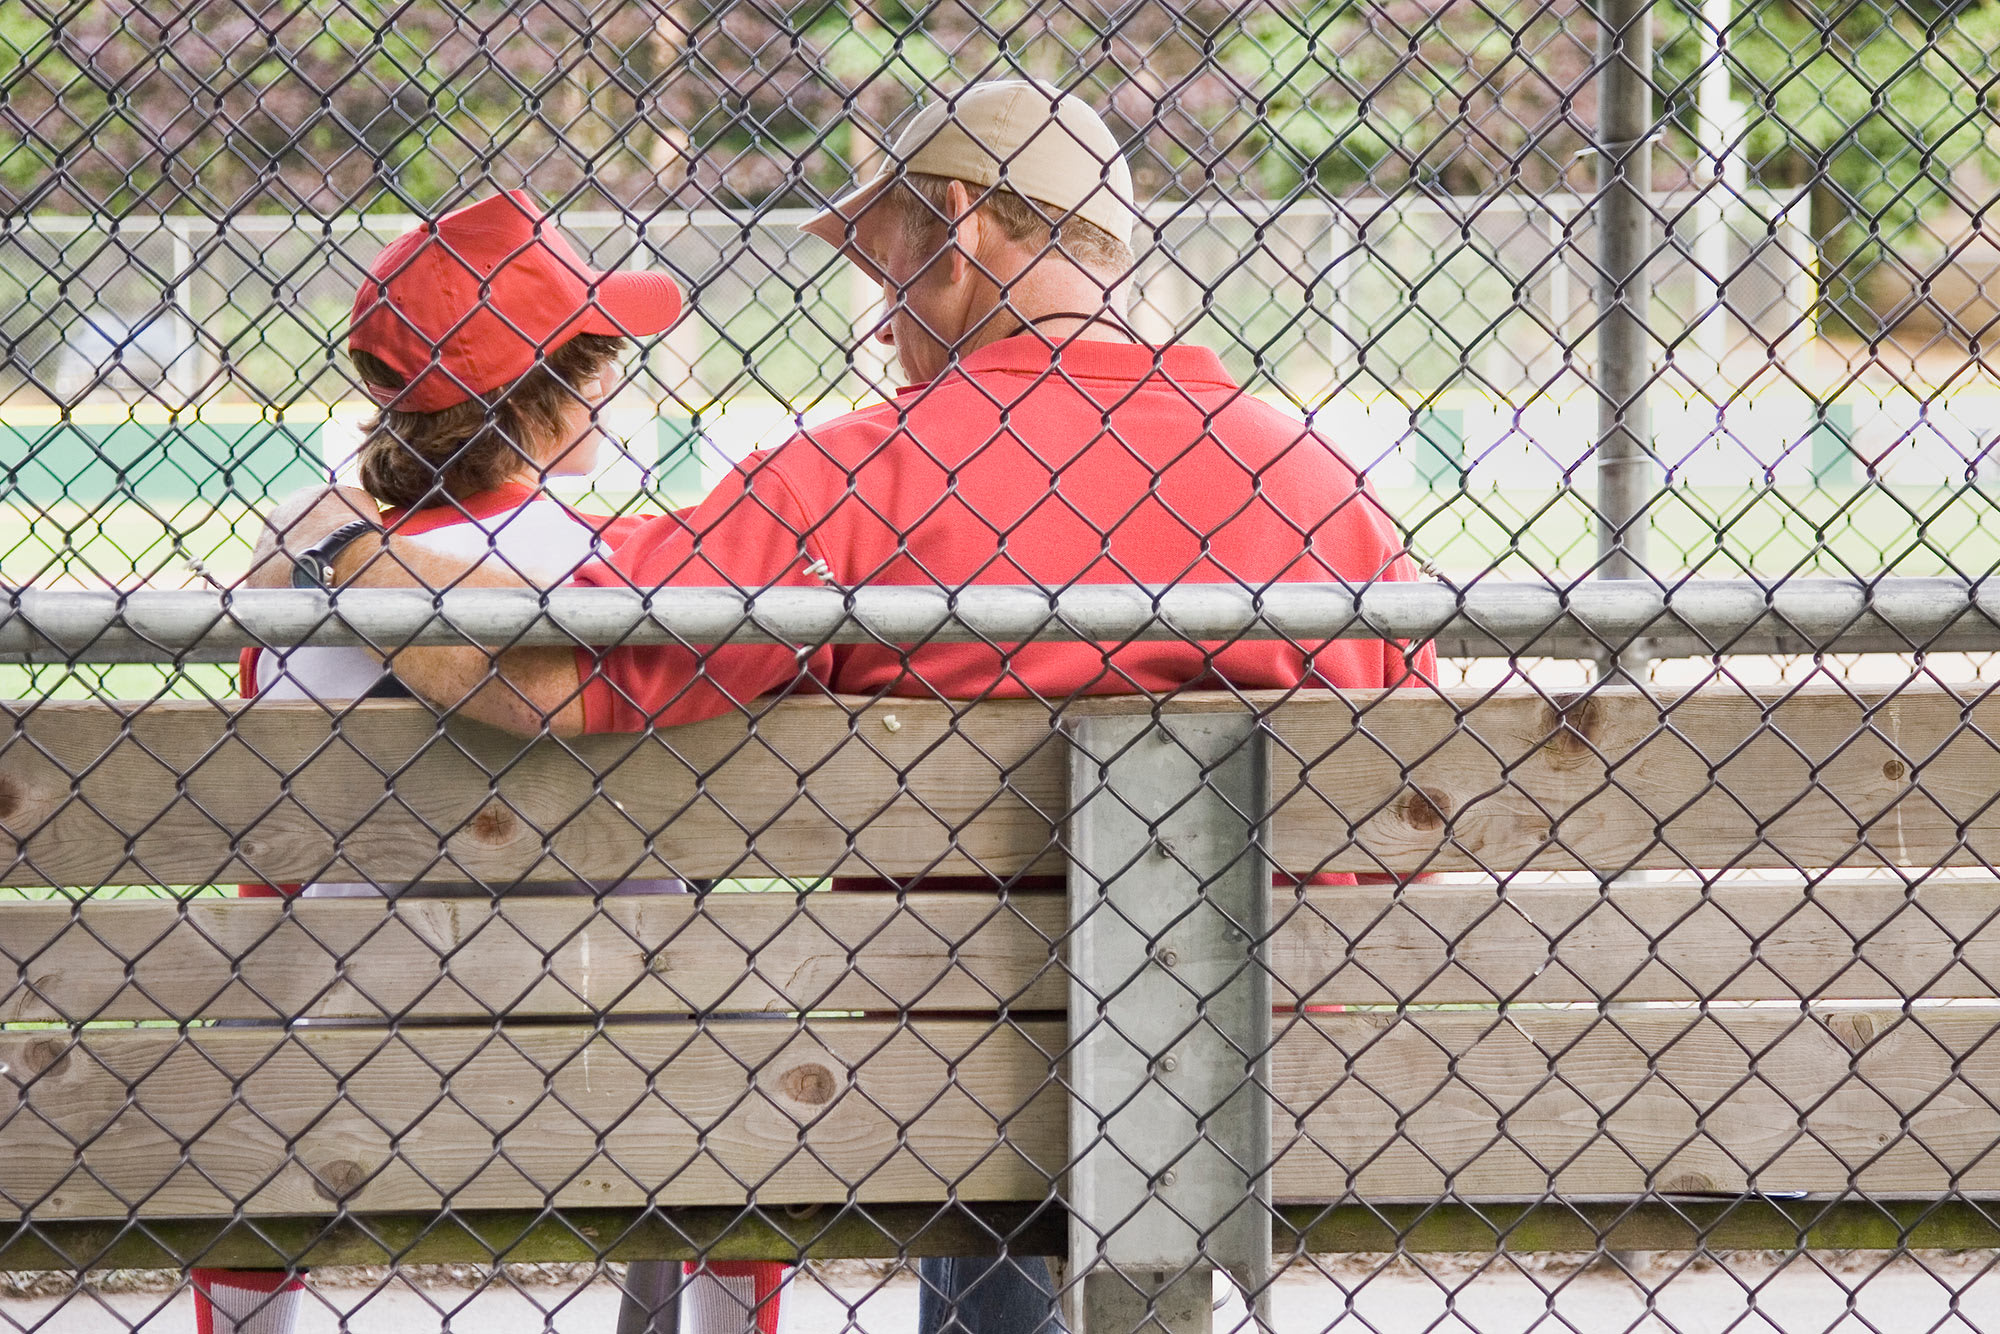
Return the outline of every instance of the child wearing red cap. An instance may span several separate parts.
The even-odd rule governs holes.
[[[355,303],[348,350],[362,387],[382,408],[366,425],[359,459],[361,484],[385,508],[382,523],[400,535],[508,565],[543,586],[561,585],[579,565],[606,555],[628,522],[580,515],[545,494],[546,478],[590,472],[601,441],[596,410],[615,388],[626,338],[662,333],[680,313],[680,292],[663,273],[592,271],[520,192],[511,192],[444,216],[393,241],[372,266]],[[340,701],[404,693],[376,655],[359,648],[246,649],[239,683],[244,696]],[[684,1334],[775,1334],[786,1266],[759,1262],[689,1266],[681,1297]],[[290,1334],[304,1287],[296,1271],[193,1270],[198,1334]],[[385,892],[373,884],[241,885],[242,895],[361,896]],[[672,1292],[667,1274],[640,1272],[627,1278],[634,1292]],[[614,892],[679,892],[679,881],[631,881]],[[516,888],[508,892],[594,894],[581,884]]]

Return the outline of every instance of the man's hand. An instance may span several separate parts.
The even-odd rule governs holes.
[[[242,586],[250,588],[290,588],[294,555],[304,552],[345,524],[359,518],[378,524],[382,513],[373,498],[355,488],[331,485],[309,488],[293,493],[268,514]]]

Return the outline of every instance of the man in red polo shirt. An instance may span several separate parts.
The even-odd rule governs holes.
[[[888,316],[877,337],[893,346],[908,385],[890,401],[803,431],[779,448],[748,457],[694,512],[650,520],[577,583],[634,587],[921,586],[1323,582],[1414,578],[1394,525],[1351,466],[1326,440],[1237,386],[1213,351],[1185,344],[1146,346],[1120,315],[1136,212],[1128,169],[1108,128],[1084,103],[1033,82],[980,83],[924,109],[892,148],[881,173],[806,225],[881,283]],[[779,690],[970,698],[1161,692],[1226,683],[1243,689],[1412,685],[1433,674],[1430,648],[1351,639],[1305,646],[1265,640],[1228,643],[826,646],[803,656],[784,646],[552,648],[403,650],[391,664],[408,687],[436,703],[524,734],[639,730],[715,717]],[[948,1296],[969,1334],[1027,1334],[1050,1319],[1044,1276],[1023,1263],[1004,1270],[927,1268],[923,1329],[937,1329]],[[503,567],[447,560],[396,540],[367,538],[321,554],[339,584],[442,587],[523,582]],[[271,518],[295,553],[354,517],[339,497],[288,504]]]
[[[1129,172],[1107,127],[1086,105],[1037,83],[993,81],[932,104],[899,140],[879,176],[806,225],[882,283],[889,315],[877,337],[893,346],[909,384],[890,401],[805,430],[777,449],[750,455],[692,512],[642,522],[609,562],[579,571],[578,584],[635,588],[1021,584],[1348,581],[1415,577],[1393,523],[1344,457],[1312,431],[1239,387],[1208,348],[1141,344],[1119,316],[1134,218]],[[803,658],[784,646],[670,647],[402,650],[392,664],[407,686],[438,703],[521,733],[637,730],[710,718],[782,689],[962,698],[1134,693],[1225,682],[1247,689],[1327,685],[1372,690],[1429,675],[1429,650],[1357,639],[1308,646],[1263,640],[1227,644],[827,646]],[[363,586],[519,585],[498,561],[476,566],[365,534],[328,560],[338,581]],[[271,520],[296,553],[356,516],[338,495],[285,505]]]

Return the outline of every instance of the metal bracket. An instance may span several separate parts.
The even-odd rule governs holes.
[[[1269,785],[1263,730],[1249,713],[1085,717],[1070,725],[1072,808],[1070,830],[1070,1272],[1083,1282],[1084,1334],[1133,1334],[1134,1329],[1206,1334],[1212,1323],[1208,1275],[1223,1267],[1261,1308],[1271,1269],[1270,977],[1263,956],[1270,911],[1271,877],[1264,836]]]

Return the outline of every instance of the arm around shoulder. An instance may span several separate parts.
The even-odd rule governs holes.
[[[575,736],[584,730],[584,716],[573,650],[561,647],[504,649],[443,647],[398,649],[384,656],[389,667],[412,692],[439,708],[523,736]],[[334,560],[335,588],[416,588],[435,591],[463,587],[523,587],[530,582],[506,564],[452,557],[415,540],[387,533],[354,541]],[[380,511],[366,494],[345,487],[310,488],[287,499],[268,518],[244,586],[255,589],[290,587],[293,557],[358,517],[379,524]]]

